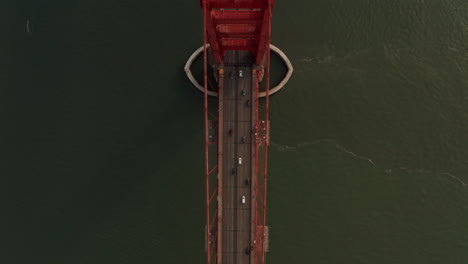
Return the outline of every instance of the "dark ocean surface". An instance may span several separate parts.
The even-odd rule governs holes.
[[[204,190],[203,99],[184,76],[183,66],[189,55],[202,44],[202,13],[198,0],[149,1],[111,0],[0,0],[0,181],[1,208],[0,227],[0,264],[85,264],[204,263]],[[298,263],[331,264],[347,263],[392,264],[467,264],[468,257],[468,0],[277,0],[273,14],[272,42],[288,55],[296,70],[286,88],[272,97],[270,106],[271,144],[269,155],[269,200],[270,252],[266,261],[271,264]]]

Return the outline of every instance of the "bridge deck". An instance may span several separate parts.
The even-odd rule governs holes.
[[[253,57],[249,51],[227,51],[224,60],[224,77],[223,84],[219,91],[219,110],[220,124],[219,149],[221,153],[219,160],[222,164],[218,175],[219,183],[218,188],[223,189],[219,193],[222,202],[219,209],[222,209],[221,225],[218,230],[218,244],[220,248],[218,252],[218,262],[225,264],[234,264],[253,263],[253,258],[249,251],[254,242],[255,192],[255,145],[253,133],[256,121],[255,85],[252,71]],[[245,196],[245,203],[242,202]],[[239,75],[242,70],[242,76]]]

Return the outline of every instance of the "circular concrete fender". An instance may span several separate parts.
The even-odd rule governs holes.
[[[292,64],[286,55],[278,48],[270,43],[270,50],[271,50],[280,56],[280,57],[286,65],[287,69],[287,73],[281,82],[273,88],[269,90],[269,96],[277,92],[282,89],[289,80],[292,74],[293,70]],[[203,93],[204,92],[204,88],[195,78],[192,73],[190,68],[197,57],[204,51],[204,47],[202,46],[192,53],[192,55],[188,59],[184,67],[184,70],[187,76],[190,81],[194,86],[196,88]],[[214,91],[207,91],[209,96],[217,97],[218,93]],[[264,91],[259,93],[259,97],[261,98],[266,96],[266,92]],[[209,48],[209,43],[206,47]]]

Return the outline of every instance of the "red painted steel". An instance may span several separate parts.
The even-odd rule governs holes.
[[[208,115],[208,95],[207,93],[208,89],[207,66],[207,59],[206,30],[204,30],[204,115],[205,137],[205,168],[206,208],[206,247],[208,259],[207,263],[210,264],[211,262],[211,247],[210,243],[211,239],[210,211],[210,204],[209,181],[210,170],[209,165],[209,137],[208,122],[209,124]],[[206,20],[206,5],[203,5],[203,9],[204,19],[203,24],[206,29],[207,18]]]
[[[267,45],[266,54],[267,58],[266,67],[266,83],[265,122],[266,127],[265,140],[268,140],[269,140],[269,100],[270,78],[270,50],[271,22],[271,2],[269,2],[269,6],[268,11],[269,18],[267,22]],[[265,141],[264,148],[264,155],[263,190],[264,194],[263,199],[263,216],[262,239],[262,264],[266,263],[265,262],[265,235],[266,221],[267,205],[266,201],[267,193],[267,188],[268,176],[267,172],[268,148],[269,142]],[[261,45],[260,43],[259,48],[260,50]]]
[[[254,156],[255,154],[255,169],[257,177],[256,178],[256,198],[257,196],[256,203],[255,225],[255,240],[259,235],[258,231],[259,221],[259,213],[258,198],[260,197],[259,182],[259,161],[258,157],[259,149],[260,144],[257,138],[255,138],[255,145],[256,143],[255,151]],[[259,87],[260,79],[259,75],[257,75],[256,88],[256,94],[257,108],[255,109],[256,113],[256,119],[257,121],[256,126],[256,130],[258,130],[260,117],[259,112],[258,106],[259,98]],[[258,244],[255,244],[254,257],[254,263],[258,263],[258,255],[259,250],[258,248]]]
[[[203,58],[204,64],[204,114],[205,140],[205,172],[206,220],[206,240],[207,264],[216,263],[217,253],[216,247],[217,247],[216,241],[218,237],[217,227],[218,221],[218,203],[217,199],[213,199],[220,193],[217,187],[212,191],[210,189],[210,181],[212,181],[212,175],[217,175],[218,167],[218,163],[211,167],[210,168],[209,159],[209,149],[210,145],[217,144],[217,142],[209,142],[209,116],[216,120],[216,116],[209,111],[208,102],[208,89],[209,81],[207,73],[208,67],[208,33],[205,29],[203,37],[204,54]],[[203,24],[206,29],[207,26],[207,17],[205,14],[204,17]],[[203,8],[203,14],[207,13],[206,4]],[[212,208],[214,208],[214,213],[210,213]]]
[[[254,228],[254,242],[253,259],[254,263],[265,263],[265,234],[267,207],[266,199],[267,195],[267,183],[268,179],[267,172],[268,147],[269,131],[269,99],[270,77],[270,53],[271,17],[274,0],[199,0],[203,9],[204,45],[204,104],[205,138],[205,174],[206,196],[206,236],[207,264],[218,263],[217,252],[222,250],[218,246],[217,239],[223,235],[218,233],[221,218],[217,218],[219,208],[218,199],[213,199],[222,192],[216,188],[211,194],[210,189],[210,175],[218,173],[218,163],[210,170],[209,157],[209,145],[214,143],[209,141],[209,128],[208,91],[208,52],[207,45],[210,44],[210,50],[216,65],[222,65],[225,50],[250,50],[255,58],[255,64],[259,65],[261,69],[255,69],[256,82],[255,86],[256,104],[255,113],[256,117],[255,132],[255,152],[254,150],[256,180],[255,195],[255,215],[253,220]],[[265,140],[261,139],[260,131],[262,127],[259,108],[259,84],[265,71],[266,91],[265,109],[264,114]],[[264,147],[262,164],[259,158],[260,146]],[[211,216],[211,208],[215,208],[212,219]],[[211,203],[216,203],[215,207]]]
[[[268,47],[269,41],[269,33],[268,29],[271,18],[271,10],[273,6],[273,0],[200,0],[202,7],[207,9],[205,15],[206,22],[204,28],[206,34],[211,47],[213,57],[216,64],[221,65],[226,50],[250,50],[254,54],[256,65],[261,65]]]

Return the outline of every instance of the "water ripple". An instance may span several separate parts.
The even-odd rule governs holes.
[[[429,170],[423,168],[419,168],[415,169],[402,166],[394,168],[382,168],[376,165],[376,163],[371,158],[357,154],[354,152],[344,147],[336,141],[332,139],[325,138],[309,142],[305,142],[299,143],[293,146],[280,144],[272,141],[270,143],[272,147],[279,151],[296,151],[303,148],[323,143],[327,143],[333,145],[337,149],[351,156],[356,159],[360,160],[364,160],[368,163],[374,167],[382,170],[385,174],[390,175],[393,171],[397,170],[404,171],[408,173],[422,173],[438,175],[444,175],[449,177],[458,182],[466,189],[467,184],[460,178],[456,176],[449,172],[440,172]]]

